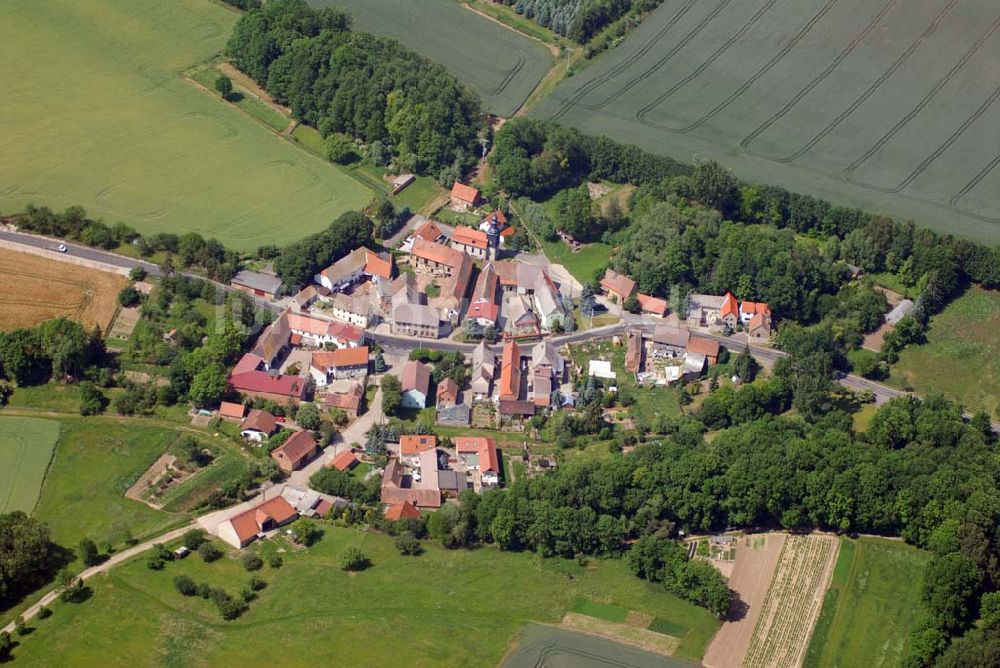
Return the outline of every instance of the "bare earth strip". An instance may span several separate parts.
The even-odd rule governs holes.
[[[736,562],[728,586],[738,594],[740,601],[740,612],[735,620],[725,622],[716,634],[706,652],[703,662],[708,668],[737,668],[742,665],[744,656],[749,646],[786,539],[786,534],[777,533],[741,537],[738,542]],[[763,540],[765,544],[751,547]]]
[[[6,330],[22,327],[31,327],[47,320],[63,316],[76,320],[89,329],[97,325],[103,330],[111,321],[117,308],[117,293],[128,282],[123,276],[66,263],[0,247],[0,329]]]
[[[670,656],[675,652],[680,642],[678,638],[629,625],[607,621],[569,611],[564,617],[560,626],[624,643],[648,651]]]
[[[829,585],[840,544],[838,539],[831,535],[792,535],[786,539],[778,566],[761,610],[750,645],[743,660],[743,666],[759,667],[798,666],[802,664],[813,628],[820,612],[824,596]]]

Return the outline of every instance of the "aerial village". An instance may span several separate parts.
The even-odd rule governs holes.
[[[737,300],[734,295],[687,295],[685,317],[671,313],[666,300],[640,293],[636,281],[609,268],[592,289],[593,307],[617,314],[621,321],[607,328],[575,331],[582,287],[560,268],[505,249],[505,239],[515,233],[504,211],[483,209],[477,189],[456,182],[451,194],[451,209],[479,216],[478,226],[451,226],[418,215],[409,220],[391,253],[359,247],[313,276],[313,282],[290,291],[270,272],[243,271],[232,280],[233,287],[282,307],[229,375],[229,384],[245,403],[224,402],[218,415],[239,425],[244,441],[263,448],[273,439],[281,441],[269,453],[289,479],[278,494],[220,523],[217,535],[238,548],[300,517],[322,515],[348,501],[308,489],[309,476],[324,466],[348,473],[363,463],[369,475],[381,473],[381,499],[387,520],[407,519],[454,501],[463,490],[480,490],[504,484],[502,457],[491,430],[528,433],[532,417],[575,408],[580,379],[596,378],[613,392],[618,376],[607,358],[572,364],[569,345],[603,337],[624,348],[625,368],[643,386],[665,386],[700,378],[718,361],[726,336],[738,331],[756,343],[767,344],[773,326],[768,304]],[[440,439],[435,433],[398,433],[380,428],[387,421],[380,406],[369,406],[381,376],[398,377],[400,406],[415,411],[432,410],[437,428],[455,428],[471,434]],[[339,417],[345,439],[324,447],[315,433],[267,410],[275,405],[293,409],[308,402]],[[433,358],[442,356],[440,350],[459,355],[466,372],[435,378]],[[551,458],[537,458],[536,471],[556,464]],[[414,360],[414,351],[427,351],[427,358]],[[629,302],[639,305],[632,313],[622,307]],[[376,457],[371,442],[384,447]]]

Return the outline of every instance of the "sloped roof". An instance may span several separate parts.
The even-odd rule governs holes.
[[[273,451],[272,455],[282,454],[295,465],[314,451],[317,445],[317,443],[312,435],[309,431],[303,430],[295,433]]]
[[[485,319],[495,323],[499,316],[499,312],[500,308],[498,304],[483,300],[478,300],[471,303],[466,313],[466,318],[470,318]]]
[[[390,521],[398,521],[404,519],[419,519],[421,514],[418,508],[407,500],[402,502],[390,505],[386,509],[384,514],[386,519]]]
[[[268,293],[275,294],[281,289],[282,282],[279,278],[272,274],[267,274],[255,272],[247,270],[242,270],[235,275],[231,281],[231,285],[240,285],[255,290],[259,290]]]
[[[335,367],[345,367],[366,366],[368,362],[369,350],[368,346],[360,346],[351,348],[341,348],[332,352],[332,360]]]
[[[743,301],[740,305],[740,309],[741,315],[755,315],[759,313],[770,315],[770,309],[768,303],[761,302]]]
[[[448,266],[454,268],[460,265],[465,254],[457,250],[445,245],[425,240],[426,239],[418,238],[414,240],[411,250],[412,255],[427,261]]]
[[[265,410],[253,409],[242,423],[241,430],[248,431],[258,431],[269,435],[275,431],[277,427],[277,421],[274,415]]]
[[[274,359],[280,350],[288,344],[291,335],[288,318],[289,312],[285,311],[276,320],[266,327],[259,336],[255,345],[251,352],[268,362]]]
[[[637,293],[636,297],[642,311],[661,316],[665,315],[668,309],[668,304],[666,300],[647,295],[641,293]]]
[[[236,375],[252,371],[256,371],[260,367],[264,360],[259,356],[251,353],[245,353],[232,370],[232,375]]]
[[[338,454],[329,465],[339,471],[345,471],[350,469],[357,465],[359,461],[352,450],[345,450]]]
[[[394,306],[392,312],[393,321],[398,324],[410,324],[428,327],[435,327],[439,325],[440,321],[440,312],[437,308],[427,305],[412,303],[401,303]]]
[[[479,191],[475,188],[458,182],[454,182],[451,192],[451,197],[473,205],[479,196]]]
[[[387,279],[391,278],[392,268],[392,255],[384,258],[371,251],[366,251],[366,263],[363,271],[367,274]]]
[[[770,323],[768,322],[769,316],[767,313],[762,312],[758,312],[750,319],[748,326],[748,330],[752,332],[762,327],[769,327]]]
[[[656,326],[652,337],[654,342],[666,345],[682,348],[686,348],[691,337],[689,330],[678,327],[667,325]]]
[[[723,317],[730,315],[739,316],[739,307],[736,298],[729,292],[727,292],[724,297],[723,303],[719,313]]]
[[[400,454],[406,456],[412,456],[435,448],[437,444],[437,439],[435,435],[431,434],[423,435],[400,435]]]
[[[720,342],[698,336],[691,336],[688,342],[687,351],[691,353],[700,354],[712,357],[717,357],[720,349]]]
[[[457,226],[454,230],[451,241],[463,245],[483,249],[487,249],[488,241],[486,233],[480,230],[464,226]]]
[[[359,412],[364,390],[363,386],[359,383],[353,383],[348,391],[344,392],[329,392],[325,395],[323,400],[324,406],[331,408],[338,408],[355,412]]]
[[[273,520],[277,525],[281,525],[295,518],[298,514],[294,507],[282,497],[278,496],[231,517],[229,521],[234,529],[241,543],[245,543],[259,533],[263,522],[269,519]]]
[[[439,402],[443,394],[456,399],[459,391],[457,383],[450,377],[446,377],[437,385],[437,395]]]
[[[219,414],[221,417],[242,419],[246,411],[245,404],[224,401],[220,403]]]
[[[273,376],[263,371],[253,371],[244,373],[230,375],[229,382],[236,391],[276,394],[300,399],[305,395],[306,380],[298,376],[286,375]]]
[[[431,373],[429,368],[424,364],[416,360],[412,360],[407,363],[403,370],[401,382],[401,389],[404,393],[410,390],[416,390],[426,395],[430,394]]]
[[[519,398],[520,384],[520,350],[515,341],[510,341],[504,345],[501,366],[500,386],[499,391],[501,400],[515,400]]]
[[[600,282],[601,286],[608,292],[612,292],[625,298],[629,296],[636,290],[637,286],[636,282],[630,278],[609,268]]]
[[[364,298],[337,292],[332,301],[333,307],[351,314],[368,317],[372,310],[370,302]]]
[[[435,222],[430,220],[427,220],[414,231],[414,237],[433,242],[435,242],[440,238],[445,235]]]

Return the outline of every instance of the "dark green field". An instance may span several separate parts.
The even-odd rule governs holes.
[[[441,64],[460,80],[480,93],[485,110],[501,116],[512,116],[553,65],[553,59],[547,47],[462,7],[454,0],[309,0],[315,6],[339,6],[348,9],[354,17],[356,29],[397,39],[407,47]]]
[[[740,176],[915,220],[921,224],[987,241],[1000,240],[1000,103],[1000,5],[991,0],[926,0],[918,3],[899,0],[666,0],[625,42],[586,70],[564,82],[531,113],[683,159],[714,158],[735,169]]]

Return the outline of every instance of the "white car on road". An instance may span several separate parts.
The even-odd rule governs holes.
[[[63,253],[67,252],[68,249],[66,245],[61,243],[56,248],[57,251]]]

